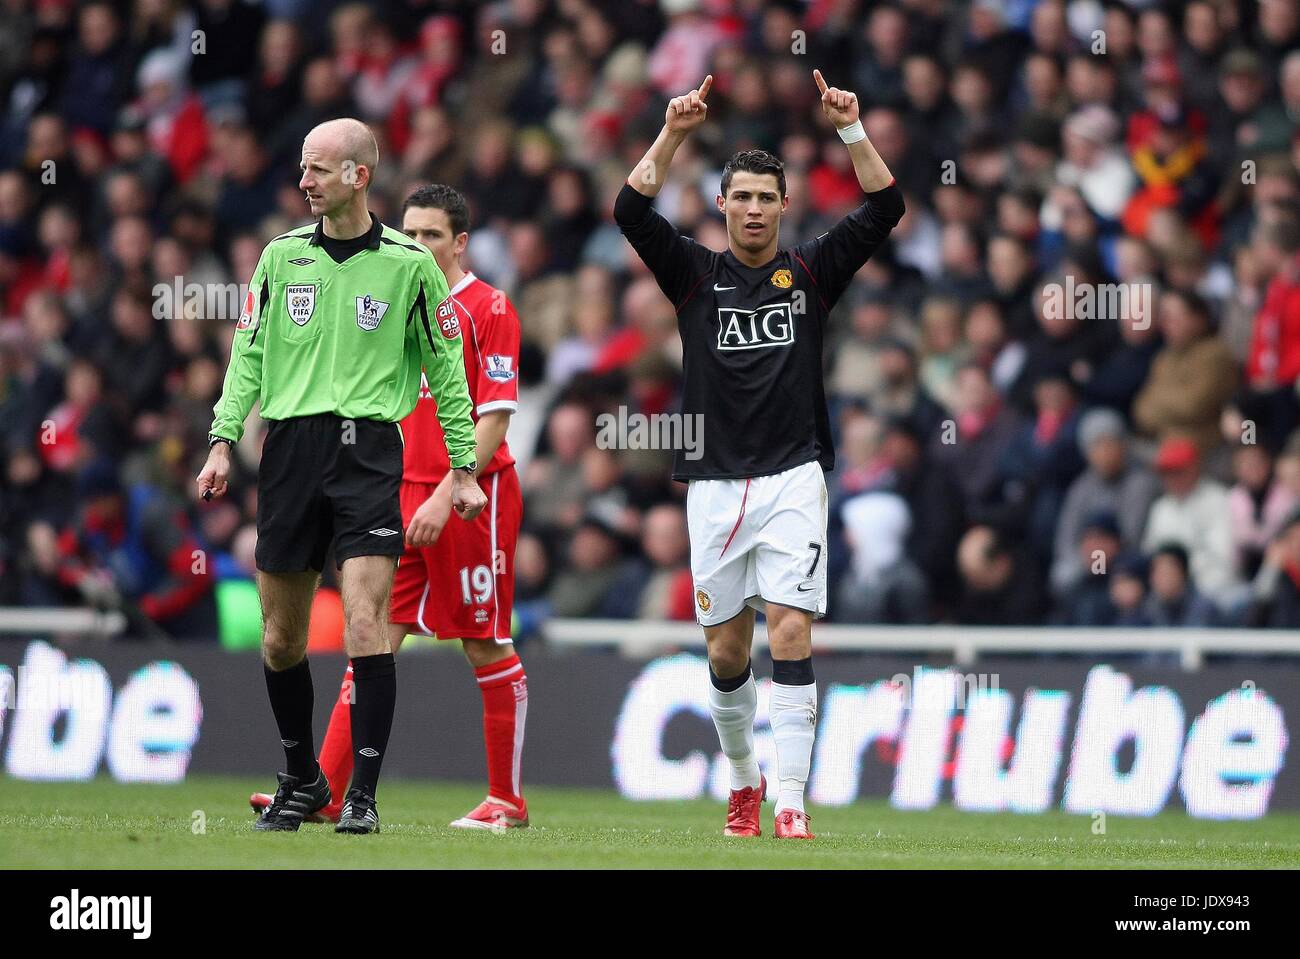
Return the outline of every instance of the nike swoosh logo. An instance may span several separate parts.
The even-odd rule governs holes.
[[[720,286],[715,283],[713,287],[714,291],[719,292],[733,290],[737,288],[734,286],[730,286],[724,287]]]
[[[803,592],[815,590],[816,586],[810,586],[806,587],[802,585],[797,586],[797,591]]]

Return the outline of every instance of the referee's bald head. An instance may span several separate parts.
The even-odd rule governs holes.
[[[370,128],[364,123],[353,118],[341,118],[323,122],[312,129],[304,140],[304,148],[332,156],[342,163],[352,162],[356,168],[365,167],[368,174],[366,185],[367,190],[379,160],[378,144]]]

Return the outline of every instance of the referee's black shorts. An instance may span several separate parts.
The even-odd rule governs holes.
[[[346,558],[369,555],[400,556],[405,548],[399,494],[403,468],[403,443],[397,423],[365,419],[344,419],[332,413],[324,413],[270,422],[262,454],[258,483],[256,567],[265,572],[322,571],[329,542],[334,538],[336,564],[340,567]]]

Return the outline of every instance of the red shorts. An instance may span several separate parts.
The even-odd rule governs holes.
[[[465,522],[452,513],[434,545],[417,549],[408,545],[399,560],[392,591],[390,614],[391,622],[413,624],[418,632],[444,639],[484,639],[505,643],[511,641],[511,629],[515,552],[522,516],[522,493],[517,473],[512,465],[479,480],[489,502],[473,522]],[[432,494],[437,485],[402,481],[400,495],[403,526],[407,526],[418,507]]]

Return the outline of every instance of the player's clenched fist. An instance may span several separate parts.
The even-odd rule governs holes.
[[[699,87],[682,96],[675,97],[669,102],[665,116],[665,124],[669,131],[676,133],[688,133],[703,122],[707,114],[706,98],[711,87],[713,78],[710,73]]]
[[[837,129],[853,125],[859,118],[859,106],[856,94],[834,87],[829,87],[819,70],[813,70],[813,76],[820,92],[823,110]]]
[[[230,468],[230,448],[226,443],[218,442],[211,447],[209,455],[203,469],[196,478],[198,495],[205,500],[224,495],[227,491]]]
[[[475,479],[471,475],[455,469],[452,490],[452,507],[462,520],[471,521],[483,510],[487,503],[487,498]]]

